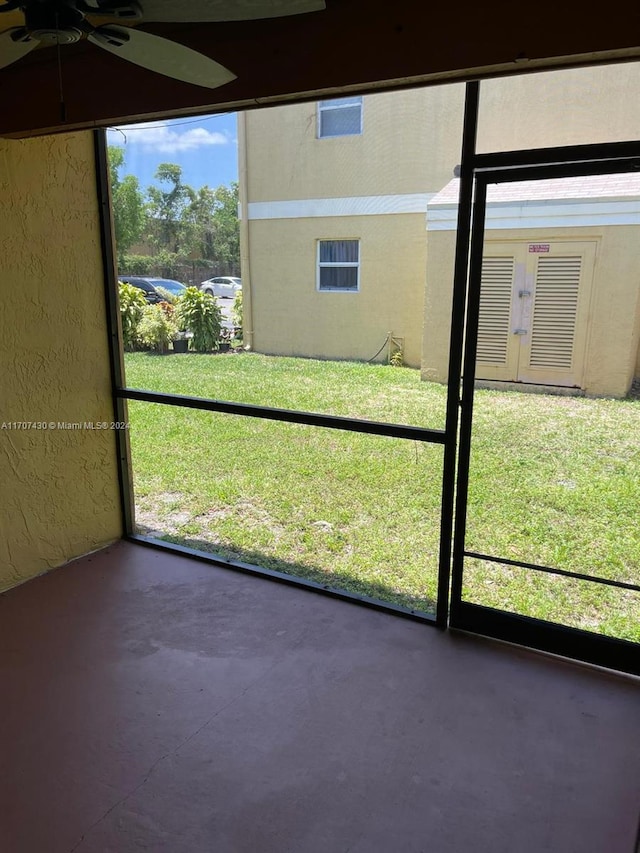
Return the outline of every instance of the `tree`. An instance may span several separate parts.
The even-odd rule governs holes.
[[[209,259],[214,257],[214,240],[215,228],[213,220],[216,206],[215,193],[206,185],[197,190],[185,214],[190,227],[191,256]]]
[[[222,185],[215,190],[216,208],[214,215],[215,228],[214,237],[214,259],[223,264],[237,272],[240,270],[240,245],[238,211],[238,183],[233,181],[229,187]]]
[[[190,218],[189,209],[197,195],[193,188],[182,182],[182,168],[178,164],[163,163],[158,166],[154,177],[163,187],[150,186],[147,191],[149,200],[148,209],[151,223],[153,223],[152,241],[160,248],[174,254],[187,254],[191,251]]]
[[[132,175],[127,175],[120,179],[120,171],[124,163],[124,150],[117,146],[109,146],[108,151],[113,214],[116,246],[119,265],[122,266],[122,260],[124,255],[141,237],[144,231],[146,219],[146,214],[144,200],[137,178]]]
[[[231,272],[239,272],[239,223],[237,214],[238,202],[238,184],[234,181],[230,186],[220,185],[214,190],[207,186],[201,187],[194,195],[184,214],[189,223],[192,256],[212,260],[225,267]]]
[[[160,185],[148,187],[145,200],[135,176],[127,175],[121,178],[120,172],[124,163],[124,153],[121,147],[109,147],[109,155],[116,243],[119,267],[140,274],[158,271],[162,275],[174,277],[187,262],[194,268],[213,264],[226,274],[239,274],[240,268],[238,205],[238,184],[221,185],[214,189],[205,185],[196,190],[183,181],[182,168],[177,164],[163,163],[158,166],[154,176]],[[152,257],[125,256],[130,247],[144,236],[155,249]]]

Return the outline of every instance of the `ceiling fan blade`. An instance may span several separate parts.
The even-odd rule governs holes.
[[[301,14],[325,9],[325,0],[180,0],[141,0],[145,22],[212,22],[252,20]]]
[[[220,64],[202,54],[173,41],[136,29],[111,26],[105,26],[93,30],[88,36],[89,41],[125,60],[166,76],[186,82],[208,88],[217,88],[235,79],[236,75]]]
[[[22,28],[13,28],[0,34],[0,68],[5,67],[17,61],[37,46],[38,42],[32,39],[22,40],[19,35],[26,36],[26,31]]]

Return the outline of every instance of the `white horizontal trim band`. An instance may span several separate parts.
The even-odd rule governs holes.
[[[416,193],[412,194],[387,195],[314,199],[303,199],[287,201],[255,202],[248,203],[248,220],[283,219],[400,214],[425,214],[430,200],[434,197],[434,193]]]
[[[591,201],[570,202],[562,201],[538,201],[514,203],[488,203],[486,209],[485,229],[490,230],[502,230],[528,228],[562,228],[615,225],[640,225],[640,200],[603,201]],[[427,227],[429,231],[455,230],[457,226],[457,205],[430,206],[427,212]]]

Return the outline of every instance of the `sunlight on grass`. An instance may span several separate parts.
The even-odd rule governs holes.
[[[640,570],[640,527],[637,522],[640,502],[640,453],[638,435],[640,408],[633,402],[542,396],[513,393],[479,392],[474,419],[467,532],[467,549],[633,582]]]
[[[139,530],[242,561],[280,570],[432,613],[436,592],[442,456],[441,447],[380,437],[130,402],[131,438]],[[640,496],[639,403],[482,390],[476,393],[466,549],[636,583],[640,581]],[[128,384],[133,387],[437,427],[442,427],[446,392],[442,386],[420,382],[418,371],[384,366],[261,356],[256,354],[156,357],[138,353],[126,355]],[[466,600],[640,641],[638,594],[484,562],[468,561],[465,586]]]
[[[433,611],[436,587],[442,448],[393,439],[135,402],[130,404],[131,436],[135,480],[137,525],[142,532],[160,536],[229,558],[283,571],[425,611]]]
[[[267,356],[251,353],[209,355],[155,356],[144,353],[129,353],[126,357],[126,379],[128,387],[282,408],[286,408],[442,429],[445,424],[446,390],[442,385],[421,382],[419,371],[406,368],[392,368],[386,365]]]

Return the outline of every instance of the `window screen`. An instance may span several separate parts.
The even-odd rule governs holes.
[[[318,118],[319,123],[318,134],[319,138],[349,135],[359,135],[362,131],[362,96],[347,97],[319,103]]]

